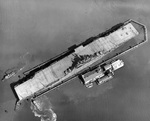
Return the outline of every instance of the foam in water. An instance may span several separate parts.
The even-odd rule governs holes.
[[[43,97],[38,98],[31,102],[31,109],[35,116],[40,117],[41,117],[41,121],[56,121],[57,120],[57,116],[52,109],[52,108],[49,98],[45,96],[41,96]]]

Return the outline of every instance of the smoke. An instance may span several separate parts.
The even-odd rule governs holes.
[[[41,119],[41,121],[56,121],[57,117],[57,116],[52,109],[52,107],[48,97],[44,96],[41,97],[36,99],[32,102],[31,103],[31,109],[35,116],[42,118]]]

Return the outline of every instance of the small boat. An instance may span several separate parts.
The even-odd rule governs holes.
[[[16,72],[12,71],[14,72],[9,73],[5,73],[5,74],[2,79],[3,83],[6,79],[7,80],[16,75]]]

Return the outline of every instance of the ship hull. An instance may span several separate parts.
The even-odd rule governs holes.
[[[132,20],[128,20],[122,24],[118,27],[114,27],[110,30],[108,30],[105,32],[92,39],[82,43],[74,48],[70,51],[65,52],[59,56],[51,60],[41,64],[36,67],[36,68],[32,69],[26,73],[26,77],[13,84],[12,88],[18,100],[19,101],[23,101],[24,99],[31,98],[36,98],[52,90],[65,83],[70,81],[73,78],[77,76],[82,73],[84,73],[90,69],[96,67],[96,66],[107,62],[107,61],[111,61],[115,58],[122,55],[131,50],[146,42],[147,40],[147,32],[146,27],[142,24]],[[114,32],[119,31],[123,31],[124,27],[129,27],[127,28],[133,27],[133,28],[124,38],[120,36],[120,39],[117,38],[114,42],[117,44],[113,45],[110,36],[115,37],[113,36],[118,36],[120,35],[116,35],[112,36]],[[90,44],[95,41],[100,42],[102,43],[105,48],[105,50],[98,50],[102,47],[93,44],[93,46]],[[90,49],[94,46],[97,50],[97,51]],[[101,42],[106,41],[107,40],[108,41],[106,44]],[[85,50],[87,51],[84,51],[86,46],[90,46]],[[128,25],[131,24],[131,26],[125,26]],[[129,37],[128,34],[132,34]],[[92,53],[88,55],[87,53]],[[51,77],[48,75],[52,75]],[[104,39],[100,38],[105,38],[105,40]],[[107,45],[106,47],[104,46]]]

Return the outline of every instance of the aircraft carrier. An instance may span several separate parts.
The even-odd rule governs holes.
[[[112,62],[117,57],[123,54],[144,43],[148,40],[147,35],[147,31],[146,26],[138,22],[131,19],[121,23],[120,23],[116,25],[102,33],[90,38],[78,45],[73,45],[72,47],[68,48],[68,50],[53,58],[44,62],[29,70],[23,73],[26,76],[16,82],[11,84],[11,87],[17,99],[17,103],[15,104],[19,105],[23,100],[28,99],[34,99],[48,92],[69,81],[73,78],[80,75],[83,75],[91,70],[92,70],[97,67],[104,64],[107,65],[107,62]],[[102,83],[99,81],[97,81],[97,85],[98,84]],[[86,86],[91,88],[91,85]],[[110,75],[109,78],[111,78]]]

